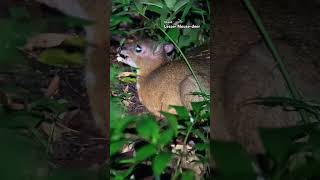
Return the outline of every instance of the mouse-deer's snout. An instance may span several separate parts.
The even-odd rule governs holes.
[[[123,46],[119,46],[117,49],[117,53],[120,54],[121,54],[121,49],[122,51]]]
[[[117,52],[118,56],[119,56],[124,59],[126,59],[128,56],[122,52],[127,49],[124,47],[126,46],[121,45],[123,46],[119,46],[117,49]]]

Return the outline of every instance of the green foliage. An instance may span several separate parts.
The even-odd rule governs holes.
[[[320,112],[320,103],[315,100],[302,99],[300,100],[292,98],[286,97],[281,97],[272,96],[268,97],[261,97],[250,99],[247,100],[245,104],[255,104],[267,106],[271,107],[280,106],[286,111],[300,111],[302,110],[309,113],[314,116],[318,117],[318,116]]]
[[[66,111],[67,106],[66,103],[60,103],[54,100],[48,99],[40,99],[33,102],[30,106],[28,110],[18,110],[20,111],[11,110],[6,107],[0,107],[0,141],[2,142],[0,146],[1,151],[0,158],[4,163],[1,163],[0,168],[0,179],[11,179],[15,180],[28,179],[40,180],[59,179],[81,179],[85,180],[89,179],[105,179],[105,176],[101,178],[96,171],[69,169],[53,168],[55,169],[49,168],[48,162],[50,158],[49,154],[47,154],[47,145],[50,138],[44,137],[38,129],[37,126],[46,119],[41,112],[46,111],[53,113],[57,116]]]
[[[0,112],[1,122],[0,127],[8,128],[32,128],[36,126],[42,119],[42,117],[33,112],[27,111],[13,111],[3,107],[0,107]]]
[[[259,98],[253,102],[267,106],[281,106],[291,110],[297,111],[302,109],[310,113],[307,120],[300,125],[293,127],[285,128],[263,129],[260,130],[260,134],[265,148],[273,163],[269,168],[270,176],[276,179],[282,179],[285,177],[291,179],[311,179],[316,177],[320,177],[318,170],[320,166],[319,156],[320,148],[318,141],[320,129],[319,128],[319,106],[320,104],[315,101],[305,100],[298,100],[290,98],[278,97],[268,97],[264,98]]]
[[[150,142],[155,143],[157,142],[160,136],[160,128],[158,124],[154,121],[150,120],[150,118],[145,118],[143,119],[138,121],[137,124],[136,130],[137,130],[139,136],[146,140]]]
[[[0,22],[1,26],[0,31],[0,42],[1,40],[0,49],[0,71],[13,71],[26,69],[28,68],[27,63],[22,55],[19,51],[18,48],[23,46],[26,42],[26,38],[44,29],[45,23],[37,21],[29,21],[21,22],[16,20],[12,18],[10,19],[6,19],[0,18]]]
[[[115,84],[118,83],[118,79],[117,78],[121,71],[122,72],[123,70],[124,69],[115,64],[111,64],[110,71],[110,85],[112,89],[113,90]]]
[[[171,106],[176,110],[177,114],[172,114],[165,112],[161,113],[166,119],[160,123],[151,116],[147,115],[136,116],[128,115],[125,109],[121,106],[121,102],[124,96],[120,95],[115,97],[111,97],[110,104],[110,136],[111,138],[110,147],[111,167],[111,179],[127,179],[135,173],[137,166],[144,164],[148,164],[152,170],[154,177],[159,178],[164,174],[169,174],[175,178],[194,179],[194,173],[190,170],[182,169],[181,164],[176,165],[176,167],[172,167],[172,162],[179,161],[178,159],[184,156],[178,152],[173,153],[171,145],[179,135],[183,137],[186,145],[192,136],[193,141],[197,141],[194,151],[198,157],[203,157],[200,163],[208,167],[208,155],[209,149],[208,142],[208,133],[201,128],[204,122],[207,126],[209,122],[209,101],[198,102],[194,104],[197,111],[188,111],[185,107],[179,106]],[[138,142],[144,143],[142,146],[131,148],[135,151],[134,156],[121,158],[121,152],[125,146],[129,146]],[[117,73],[121,72],[118,66],[112,66],[110,71],[111,75],[111,87],[117,83]],[[115,160],[120,158],[122,160]],[[180,173],[181,169],[183,173]]]
[[[71,47],[81,49],[79,50],[84,50],[87,44],[86,40],[84,39],[86,38],[76,36],[76,37],[67,38],[62,44],[63,44],[63,46]]]
[[[215,159],[219,169],[218,168],[219,173],[222,173],[216,178],[219,179],[224,179],[229,180],[237,178],[250,180],[251,179],[255,179],[254,174],[251,163],[252,163],[250,157],[247,153],[240,145],[233,143],[214,141],[212,143],[211,141],[212,152],[213,156]]]
[[[67,109],[69,105],[68,103],[63,101],[59,102],[59,101],[47,98],[39,98],[35,100],[30,104],[30,108],[35,111],[44,111],[42,110],[48,111],[52,113],[60,115],[61,114],[67,111]]]
[[[42,52],[39,57],[39,61],[45,64],[60,67],[78,66],[86,64],[85,63],[85,60],[84,53],[77,52],[71,53],[66,52],[64,49],[57,48],[55,49],[49,49]]]
[[[199,45],[207,42],[209,35],[210,14],[209,5],[209,1],[189,1],[185,0],[181,1],[172,0],[158,1],[149,0],[137,1],[127,1],[117,0],[113,2],[112,16],[110,23],[110,28],[112,35],[125,36],[134,33],[138,31],[142,31],[151,37],[155,37],[160,40],[176,42],[180,48],[190,47],[190,45]],[[178,24],[183,25],[200,25],[200,28],[165,28],[165,26]],[[124,27],[129,27],[134,30],[124,31],[120,30]],[[142,20],[140,24],[135,23],[137,19]]]
[[[29,69],[27,62],[24,57],[18,49],[21,48],[25,45],[26,39],[32,36],[47,30],[49,24],[61,24],[65,26],[72,27],[80,27],[83,25],[87,25],[91,23],[85,20],[73,17],[51,18],[44,20],[31,17],[27,9],[19,7],[19,8],[13,7],[15,8],[10,9],[10,17],[6,18],[0,18],[0,24],[2,25],[0,29],[0,71],[20,71]],[[40,58],[41,61],[46,64],[62,66],[66,64],[71,64],[82,65],[84,62],[84,57],[83,53],[67,53],[61,49],[57,50],[50,50],[43,52]],[[63,45],[81,48],[85,47],[84,46],[84,42],[82,38],[74,38],[66,41]]]
[[[189,171],[186,171],[182,173],[181,178],[181,179],[186,180],[194,180],[195,178],[193,172]]]
[[[38,128],[38,125],[45,120],[49,120],[45,116],[43,112],[54,114],[53,117],[57,117],[67,110],[68,105],[64,102],[57,101],[52,99],[40,98],[27,90],[11,86],[1,87],[1,92],[19,97],[26,97],[30,103],[24,110],[13,110],[5,104],[0,104],[0,150],[1,148],[0,157],[2,161],[0,165],[0,179],[21,180],[26,180],[69,179],[75,179],[79,180],[84,179],[106,179],[106,176],[101,178],[100,174],[95,171],[90,171],[81,169],[65,170],[58,168],[53,168],[49,163],[50,157],[47,151],[50,137],[45,137]],[[18,75],[31,74],[31,71],[24,72],[30,70],[25,57],[20,53],[19,49],[25,45],[26,39],[36,34],[46,31],[49,24],[60,23],[69,27],[77,27],[89,22],[72,17],[45,19],[36,19],[39,17],[33,17],[29,14],[29,10],[24,7],[15,7],[10,10],[10,16],[6,17],[0,18],[0,22],[1,26],[0,31],[0,71],[22,73]],[[74,39],[66,41],[64,46],[71,46],[79,49],[83,48],[83,39]],[[83,59],[83,56],[78,55],[73,60]],[[72,60],[64,57],[63,61]]]
[[[275,48],[260,18],[252,5],[250,0],[244,0],[245,4],[255,21],[267,44],[270,48],[289,90],[291,97],[262,97],[250,99],[242,105],[253,104],[271,107],[280,106],[285,111],[295,111],[299,112],[302,118],[301,123],[294,127],[278,128],[265,128],[258,130],[266,152],[267,165],[262,169],[262,173],[266,179],[279,180],[285,179],[296,180],[304,180],[319,179],[320,160],[319,155],[320,150],[319,141],[320,136],[319,121],[320,119],[319,102],[312,100],[303,99],[296,89],[293,81],[291,81],[283,61]],[[217,163],[217,179],[239,179],[256,179],[253,168],[251,159],[242,148],[234,143],[229,143],[213,142],[211,151]],[[235,175],[233,178],[229,175]]]
[[[111,70],[111,86],[113,91],[117,92],[117,97],[111,97],[110,105],[111,116],[110,120],[111,154],[111,159],[117,159],[120,155],[123,147],[136,142],[142,142],[143,146],[135,148],[135,156],[130,158],[125,158],[118,163],[114,162],[111,166],[112,179],[126,179],[133,174],[139,164],[150,164],[154,176],[157,180],[164,174],[169,174],[174,178],[193,179],[193,172],[181,168],[182,153],[173,153],[171,145],[177,137],[183,137],[183,142],[186,146],[190,139],[197,141],[194,151],[198,157],[204,157],[202,163],[206,168],[208,164],[208,133],[201,127],[208,126],[210,116],[209,109],[210,104],[208,100],[193,104],[196,110],[189,112],[185,107],[175,106],[171,106],[176,110],[177,114],[172,114],[165,112],[161,112],[165,120],[160,123],[150,116],[131,116],[126,114],[126,110],[121,107],[121,101],[127,97],[126,93],[116,90],[117,76],[122,70],[112,65]],[[187,47],[200,45],[207,41],[209,37],[209,29],[210,11],[207,9],[210,1],[189,1],[185,0],[181,1],[171,0],[158,1],[148,0],[138,1],[116,0],[112,2],[113,7],[110,25],[110,29],[113,36],[125,37],[134,33],[139,32],[160,41],[171,41],[177,48],[180,53],[182,53],[181,48],[186,49]],[[172,25],[175,23],[186,25],[200,25],[199,29],[179,29],[165,28],[165,25]],[[172,161],[178,161],[177,167],[172,167]],[[132,81],[125,81],[128,83],[135,83]]]
[[[168,166],[170,161],[172,157],[172,154],[166,152],[162,152],[155,156],[155,158],[153,160],[152,165],[153,171],[155,175],[156,176],[160,176],[163,171],[164,173],[165,168]]]
[[[41,172],[42,173],[46,173],[47,166],[47,156],[43,147],[42,147],[35,141],[23,134],[18,134],[16,130],[13,130],[1,127],[0,130],[0,139],[1,143],[0,148],[1,150],[0,157],[3,163],[1,163],[0,168],[0,179],[10,179],[14,180],[27,179],[43,179]]]
[[[166,118],[165,122],[160,126],[156,120],[149,116],[134,116],[126,115],[125,111],[121,111],[119,100],[118,101],[112,97],[111,102],[110,137],[111,135],[110,152],[111,159],[115,159],[119,156],[119,152],[123,149],[124,145],[128,145],[134,142],[143,142],[146,144],[134,150],[136,151],[135,156],[121,160],[120,162],[123,166],[128,167],[127,171],[122,170],[122,171],[116,169],[120,165],[115,162],[111,166],[112,178],[117,179],[121,177],[129,177],[137,165],[149,163],[152,168],[154,176],[158,177],[169,171],[172,175],[179,174],[181,166],[177,165],[176,169],[170,165],[173,159],[179,159],[181,155],[172,152],[170,146],[178,135],[185,135],[184,142],[186,145],[188,138],[192,137],[196,140],[201,142],[199,148],[195,148],[196,154],[199,153],[199,157],[204,152],[208,152],[209,146],[205,145],[208,143],[208,138],[201,139],[199,135],[200,133],[202,137],[206,137],[206,133],[200,128],[196,128],[195,125],[201,121],[196,118],[192,123],[191,119],[196,117],[191,115],[193,112],[189,113],[184,107],[177,106],[173,107],[177,110],[177,115],[164,112],[162,113]],[[131,134],[125,131],[131,127],[135,127],[135,132]],[[195,133],[192,133],[194,129],[198,129],[199,134]],[[186,172],[183,176],[189,177],[191,175]],[[201,161],[201,163],[207,165],[208,161]],[[209,158],[206,154],[205,157]]]

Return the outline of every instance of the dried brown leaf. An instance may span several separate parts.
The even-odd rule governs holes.
[[[60,78],[57,74],[51,81],[47,89],[46,90],[45,95],[46,97],[50,97],[54,95],[59,89]]]
[[[136,73],[132,72],[121,72],[118,76],[119,80],[120,79],[125,77],[136,76]]]
[[[26,50],[32,50],[35,48],[46,48],[55,47],[61,45],[61,43],[65,41],[66,39],[74,37],[71,35],[67,34],[49,33],[42,33],[44,34],[39,34],[28,39],[28,41],[24,48]]]
[[[129,91],[129,86],[127,85],[123,90],[124,93],[128,93]]]

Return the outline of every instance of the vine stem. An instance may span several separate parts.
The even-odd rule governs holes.
[[[183,145],[184,147],[182,148],[186,147],[187,140],[190,134],[194,124],[193,122],[188,129],[187,133],[184,139]],[[177,169],[176,169],[174,174],[173,176],[173,180],[174,180],[176,179],[178,175],[178,171],[180,168],[181,161],[182,157],[181,156],[178,158],[177,165]],[[183,148],[182,152],[184,150]]]

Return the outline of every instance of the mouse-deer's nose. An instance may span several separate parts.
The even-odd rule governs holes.
[[[122,50],[125,50],[126,49],[124,45],[122,45],[118,47],[117,52],[118,53],[120,54]]]
[[[117,48],[117,52],[119,55],[122,49],[121,45],[120,47]]]

